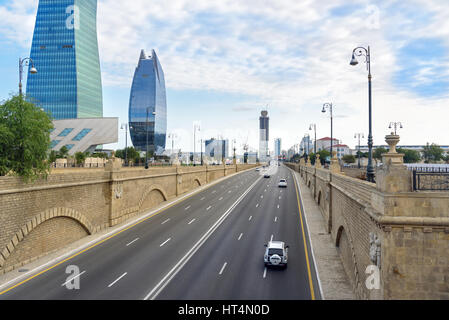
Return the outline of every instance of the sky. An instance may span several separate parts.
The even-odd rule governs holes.
[[[321,113],[323,103],[333,102],[334,137],[353,148],[357,142],[353,134],[362,133],[368,137],[368,79],[364,57],[359,57],[359,66],[349,66],[353,48],[370,46],[373,81],[373,133],[375,145],[384,144],[390,122],[400,121],[404,128],[400,130],[401,144],[412,145],[431,143],[449,145],[448,121],[449,117],[449,7],[446,0],[369,1],[363,0],[279,0],[273,1],[235,0],[172,0],[134,1],[99,0],[97,22],[103,89],[104,117],[119,117],[120,124],[128,121],[129,96],[133,75],[141,50],[156,50],[165,74],[167,93],[168,133],[177,133],[174,146],[184,151],[193,151],[193,124],[199,122],[202,127],[197,139],[222,138],[236,141],[237,152],[241,153],[243,144],[248,142],[252,150],[258,149],[258,119],[262,110],[267,108],[270,119],[270,149],[274,150],[274,138],[282,138],[282,150],[287,150],[307,134],[314,135],[309,129],[310,124],[316,123],[318,138],[330,136],[330,113]],[[0,0],[0,101],[18,92],[18,57],[29,57],[38,0]],[[125,131],[119,131],[119,143],[105,147],[122,149],[125,145]],[[171,148],[172,140],[168,139],[166,148]]]

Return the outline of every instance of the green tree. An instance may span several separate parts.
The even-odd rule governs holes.
[[[320,155],[320,161],[323,166],[326,162],[326,159],[331,156],[330,151],[326,150],[322,150],[317,153]]]
[[[440,147],[437,145],[433,143],[430,146],[428,142],[427,144],[423,150],[423,155],[426,163],[432,163],[437,162],[443,159],[444,150]]]
[[[50,166],[47,160],[48,151],[50,147],[50,130],[54,128],[51,120],[47,113],[38,108],[32,103],[25,100],[23,96],[17,95],[5,101],[0,104],[0,175],[4,176],[9,173],[22,177],[24,181],[29,182],[48,175]]]
[[[346,163],[351,164],[356,162],[356,159],[354,155],[347,155],[343,156],[342,160]]]
[[[383,159],[382,158],[382,154],[387,153],[388,151],[387,149],[383,147],[378,147],[380,148],[376,148],[373,153],[373,158],[379,160]]]
[[[48,160],[50,164],[56,162],[56,160],[58,157],[58,152],[53,150],[51,150],[48,156]]]
[[[399,148],[397,150],[398,153],[404,154],[404,162],[407,163],[417,163],[421,161],[421,157],[419,152],[414,150]]]
[[[65,146],[63,146],[59,151],[59,158],[66,159],[68,158],[69,151],[67,147]]]
[[[87,154],[83,152],[76,152],[75,155],[76,163],[77,165],[81,165],[86,160],[87,156]]]

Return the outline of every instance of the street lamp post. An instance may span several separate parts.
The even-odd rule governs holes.
[[[199,132],[201,129],[199,124],[194,124],[194,145],[193,162],[194,164],[192,165],[196,166],[195,156],[196,150],[196,133],[197,129]]]
[[[145,169],[147,169],[149,168],[148,159],[148,151],[149,153],[148,147],[149,129],[149,117],[150,107],[147,107],[146,127],[146,154]],[[152,115],[156,115],[156,112],[153,112]]]
[[[369,128],[368,143],[369,153],[368,157],[367,178],[368,182],[375,182],[374,176],[373,159],[373,147],[372,124],[372,81],[371,68],[370,61],[371,63],[370,50],[369,46],[366,48],[362,47],[358,47],[353,50],[352,58],[350,64],[352,66],[356,66],[358,63],[356,56],[365,56],[365,62],[367,66],[368,73],[369,109]]]
[[[331,103],[324,103],[323,106],[322,112],[325,113],[326,113],[326,108],[329,109],[330,113],[331,123],[331,136],[330,149],[331,159],[333,156],[333,104]]]
[[[203,139],[200,140],[201,144],[201,166],[205,165],[204,164],[203,159]]]
[[[33,60],[30,58],[25,58],[23,59],[19,58],[19,95],[21,96],[23,95],[22,90],[23,70],[24,65],[28,67],[31,63],[31,67],[29,70],[31,74],[37,74],[37,69],[35,68]]]
[[[125,142],[126,140],[125,145],[125,165],[126,167],[128,163],[127,156],[127,150],[128,152],[127,147],[128,149],[127,144],[127,139],[128,129],[128,125],[129,124],[126,123],[122,124],[121,128],[123,130],[124,128],[125,132]]]
[[[392,129],[394,126],[394,134],[397,135],[397,130],[399,125],[399,129],[403,129],[403,126],[401,122],[391,122],[389,125],[389,129]]]
[[[358,167],[360,170],[361,166],[361,146],[360,142],[363,137],[364,139],[364,134],[362,133],[356,133],[354,137],[354,138],[358,138]]]

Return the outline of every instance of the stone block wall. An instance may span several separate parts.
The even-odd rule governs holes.
[[[25,185],[18,177],[0,177],[0,274],[11,270],[91,234],[123,222],[132,217],[149,211],[162,203],[227,175],[252,168],[257,165],[222,166],[176,167],[153,168],[146,170],[142,168],[121,168],[120,164],[114,163],[101,170],[80,168],[76,170],[58,171],[49,175],[47,180]]]

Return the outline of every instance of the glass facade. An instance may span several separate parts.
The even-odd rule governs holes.
[[[84,129],[71,140],[73,141],[81,141],[86,135],[92,131],[92,129]]]
[[[154,50],[152,50],[152,57],[147,57],[144,51],[142,50],[137,68],[135,72],[131,90],[129,108],[129,125],[131,138],[135,148],[140,151],[146,151],[147,147],[147,134],[148,136],[148,151],[153,152],[159,156],[165,149],[166,142],[167,120],[166,92],[164,74],[158,58]]]
[[[40,0],[39,3],[30,56],[38,72],[37,74],[28,73],[27,88],[27,98],[51,114],[55,120],[80,118],[103,117],[102,89],[96,25],[97,5],[97,0]]]

